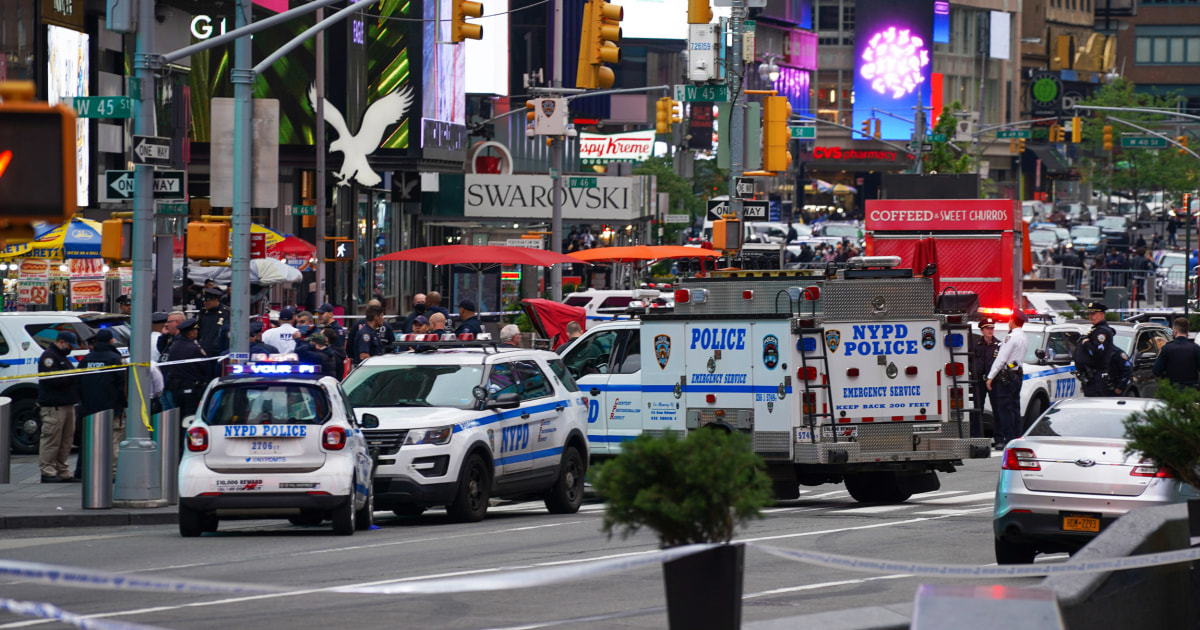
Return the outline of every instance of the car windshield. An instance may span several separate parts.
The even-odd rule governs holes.
[[[828,236],[852,238],[857,239],[860,235],[860,227],[849,225],[826,225],[822,231],[823,235]]]
[[[1076,226],[1071,229],[1071,235],[1074,237],[1094,238],[1099,237],[1100,231],[1100,227],[1096,226]]]
[[[351,404],[356,408],[375,407],[439,407],[463,409],[473,409],[476,402],[471,390],[482,383],[483,365],[366,365],[354,370],[343,383],[343,387]]]
[[[1042,245],[1043,244],[1051,245],[1056,243],[1058,239],[1055,233],[1049,230],[1033,230],[1030,234],[1031,243]]]
[[[204,422],[211,425],[323,424],[330,416],[330,405],[325,393],[320,386],[289,383],[236,383],[217,387],[207,402],[203,416]]]
[[[1102,409],[1090,406],[1080,408],[1070,407],[1057,407],[1049,409],[1029,430],[1025,437],[1063,437],[1125,439],[1124,420],[1133,413],[1127,409]]]
[[[1129,354],[1133,339],[1133,335],[1132,331],[1118,330],[1116,336],[1115,342],[1118,348],[1127,354]]]
[[[1102,228],[1122,228],[1126,227],[1126,221],[1124,217],[1102,217],[1096,221],[1096,226]]]

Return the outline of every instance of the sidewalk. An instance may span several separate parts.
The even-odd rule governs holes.
[[[36,455],[14,455],[11,462],[11,484],[0,484],[0,530],[7,529],[71,527],[92,527],[173,524],[177,523],[177,508],[173,506],[145,509],[82,509],[82,483],[58,484],[41,484]],[[70,459],[70,468],[74,467],[75,454]]]

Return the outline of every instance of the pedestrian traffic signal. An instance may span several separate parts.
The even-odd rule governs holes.
[[[1078,143],[1082,142],[1082,134],[1083,126],[1081,117],[1076,116],[1072,118],[1072,143]]]
[[[787,98],[782,96],[766,96],[763,100],[762,134],[763,156],[763,170],[778,172],[786,171],[792,160],[791,154],[787,151],[790,138],[790,131],[788,125],[788,120],[792,112],[790,104]]]
[[[325,262],[330,262],[351,261],[355,260],[355,244],[353,239],[340,237],[326,237],[325,242]]]
[[[226,261],[229,257],[229,251],[230,223],[225,221],[191,221],[187,227],[186,254],[189,259],[204,261]]]
[[[132,241],[132,220],[118,218],[102,221],[102,228],[101,258],[111,261],[128,261],[132,259],[131,245]]]
[[[615,80],[613,70],[604,64],[615,64],[620,62],[620,50],[615,43],[621,40],[620,22],[623,18],[623,8],[602,0],[589,0],[585,6],[581,34],[579,60],[577,71],[576,87],[586,89],[611,88]]]
[[[465,39],[473,39],[478,40],[482,39],[483,30],[481,25],[466,22],[466,17],[480,18],[483,14],[483,7],[482,3],[465,0],[452,0],[451,40],[456,43],[461,42]]]
[[[688,0],[688,24],[710,24],[713,18],[713,12],[711,8],[709,0]]]
[[[1108,151],[1113,151],[1113,128],[1110,124],[1103,127],[1103,150]]]
[[[77,201],[76,134],[76,116],[71,109],[61,104],[52,106],[44,102],[32,102],[36,87],[31,81],[0,82],[0,142],[0,234],[15,239],[25,237],[29,241],[33,236],[32,223],[36,221],[66,222],[75,214]]]
[[[1188,138],[1186,134],[1177,137],[1176,140],[1181,146],[1181,148],[1177,150],[1180,155],[1188,155]]]

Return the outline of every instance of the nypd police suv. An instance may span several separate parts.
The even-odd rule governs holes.
[[[445,506],[453,519],[478,522],[485,516],[490,498],[540,496],[552,513],[575,513],[582,502],[588,450],[586,420],[587,402],[556,353],[512,348],[485,341],[437,341],[405,345],[403,341],[423,341],[436,335],[404,335],[398,352],[365,359],[342,384],[358,414],[377,414],[380,427],[366,431],[367,439],[379,455],[373,491],[378,506],[401,515],[416,515],[433,506]]]
[[[185,450],[179,469],[179,528],[182,536],[191,537],[216,530],[220,519],[280,517],[299,525],[317,525],[330,518],[334,532],[345,536],[370,527],[373,521],[372,461],[361,429],[376,427],[378,422],[370,413],[358,420],[335,379],[320,376],[320,366],[297,364],[295,354],[274,356],[275,361],[265,362],[265,355],[255,355],[256,362],[228,365],[228,375],[209,384],[195,417],[186,419]]]

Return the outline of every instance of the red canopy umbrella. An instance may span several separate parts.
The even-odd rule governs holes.
[[[610,247],[596,248],[574,252],[568,255],[581,261],[593,263],[618,263],[665,259],[688,258],[719,257],[721,253],[713,250],[695,247],[675,246],[657,246],[640,245],[636,246]]]
[[[279,242],[267,249],[267,254],[277,258],[310,258],[316,255],[316,247],[312,244],[295,236],[289,235]]]
[[[523,299],[522,308],[540,334],[544,337],[551,340],[551,346],[555,349],[569,341],[566,332],[566,326],[571,321],[575,321],[580,324],[581,330],[586,328],[586,312],[584,308],[543,299]]]

